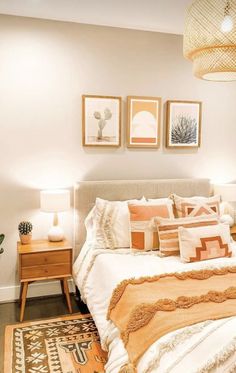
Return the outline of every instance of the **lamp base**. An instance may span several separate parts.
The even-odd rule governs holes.
[[[52,242],[58,242],[63,240],[64,238],[64,232],[62,228],[60,226],[56,225],[57,226],[52,226],[49,231],[48,234],[48,240]]]

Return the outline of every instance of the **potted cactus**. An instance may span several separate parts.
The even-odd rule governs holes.
[[[20,239],[22,244],[29,244],[31,242],[32,234],[33,225],[29,222],[25,221],[23,221],[19,223],[18,227]]]

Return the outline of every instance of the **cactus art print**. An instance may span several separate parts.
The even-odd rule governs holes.
[[[87,95],[82,97],[83,115],[83,146],[120,146],[120,124],[121,99],[120,97],[106,96],[95,96]]]
[[[94,112],[94,116],[98,121],[98,129],[97,140],[105,140],[105,137],[103,137],[103,130],[106,125],[108,120],[112,118],[112,113],[110,109],[106,107],[103,113],[96,111]]]
[[[166,138],[167,144],[165,145],[169,148],[196,148],[200,146],[201,124],[201,102],[183,101],[167,101],[167,129]]]

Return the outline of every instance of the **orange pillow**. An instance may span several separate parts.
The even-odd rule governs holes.
[[[137,205],[133,204],[129,204],[130,220],[130,228],[131,248],[148,251],[149,250],[157,250],[159,246],[159,241],[157,229],[154,218],[158,217],[167,218],[174,218],[172,207],[172,202],[164,204],[141,204]]]

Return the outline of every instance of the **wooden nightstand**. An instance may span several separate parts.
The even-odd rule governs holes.
[[[230,228],[230,232],[232,237],[235,242],[236,240],[236,225],[234,225]]]
[[[62,290],[66,297],[69,312],[72,313],[72,310],[67,280],[72,276],[72,247],[67,240],[59,242],[50,242],[46,240],[34,240],[29,244],[22,245],[19,241],[17,245],[19,260],[19,278],[21,283],[20,300],[21,304],[20,321],[23,320],[28,287],[31,282],[54,279],[60,279]]]

